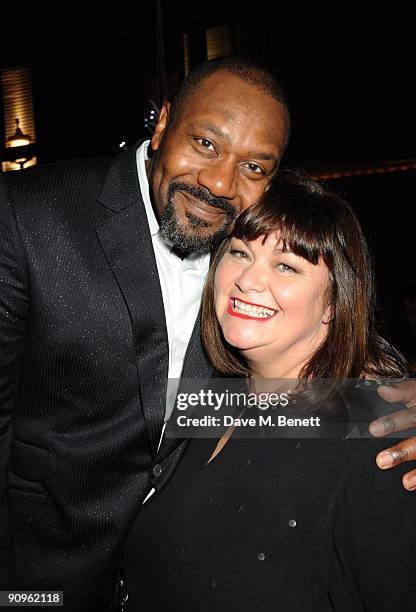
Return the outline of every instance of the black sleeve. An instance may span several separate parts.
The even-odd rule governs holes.
[[[409,469],[406,464],[391,470],[382,471],[375,465],[375,457],[378,451],[385,447],[385,441],[367,440],[351,465],[347,478],[339,493],[335,509],[333,528],[333,546],[329,578],[332,599],[336,610],[347,610],[346,604],[348,600],[350,610],[364,610],[377,612],[416,609],[416,494],[405,490],[401,482],[401,477]]]
[[[28,316],[28,297],[26,277],[26,271],[21,242],[16,221],[4,179],[0,178],[0,589],[9,587],[13,584],[14,566],[13,544],[8,509],[8,495],[7,472],[12,436],[12,415],[16,394],[16,388],[19,375],[19,368]]]

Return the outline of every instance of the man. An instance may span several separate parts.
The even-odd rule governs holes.
[[[160,440],[165,411],[168,415],[172,398],[166,399],[166,378],[208,378],[211,371],[200,346],[197,316],[200,294],[211,248],[226,234],[235,217],[260,197],[278,168],[289,135],[289,117],[282,90],[268,72],[246,61],[220,60],[204,66],[190,76],[172,106],[164,104],[149,149],[146,143],[112,161],[95,160],[67,162],[7,177],[0,192],[0,330],[1,534],[1,586],[43,590],[64,590],[64,610],[109,610],[120,560],[122,541],[134,516],[152,486],[161,487],[171,473],[185,446]]]

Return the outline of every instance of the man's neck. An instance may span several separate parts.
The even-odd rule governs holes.
[[[154,201],[152,190],[151,173],[152,161],[151,159],[147,159],[144,163],[145,163],[145,169],[149,187],[149,196],[153,211],[158,222],[160,225],[160,215],[156,205]]]

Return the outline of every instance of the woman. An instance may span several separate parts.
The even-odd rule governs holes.
[[[391,610],[416,601],[416,554],[406,545],[412,533],[416,535],[416,500],[399,486],[396,475],[379,472],[373,462],[378,441],[365,439],[240,439],[226,435],[220,440],[191,440],[183,460],[160,495],[150,500],[139,514],[127,543],[125,554],[128,610],[210,611],[287,610],[292,612],[336,610]],[[373,281],[367,248],[357,219],[342,200],[306,178],[283,173],[260,202],[246,211],[238,219],[231,238],[223,243],[212,264],[203,298],[203,339],[208,354],[219,374],[246,377],[251,388],[271,379],[328,379],[401,377],[407,373],[403,360],[373,329]],[[332,407],[325,401],[320,411],[330,413]]]

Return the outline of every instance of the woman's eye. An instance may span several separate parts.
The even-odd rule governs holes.
[[[296,272],[296,270],[292,267],[284,263],[279,263],[276,267],[280,270],[284,272]]]
[[[212,142],[205,138],[196,138],[196,140],[201,147],[208,150],[213,151],[215,150],[213,145]]]
[[[229,252],[233,257],[240,258],[246,258],[247,256],[247,255],[244,251],[236,249],[230,249]]]

